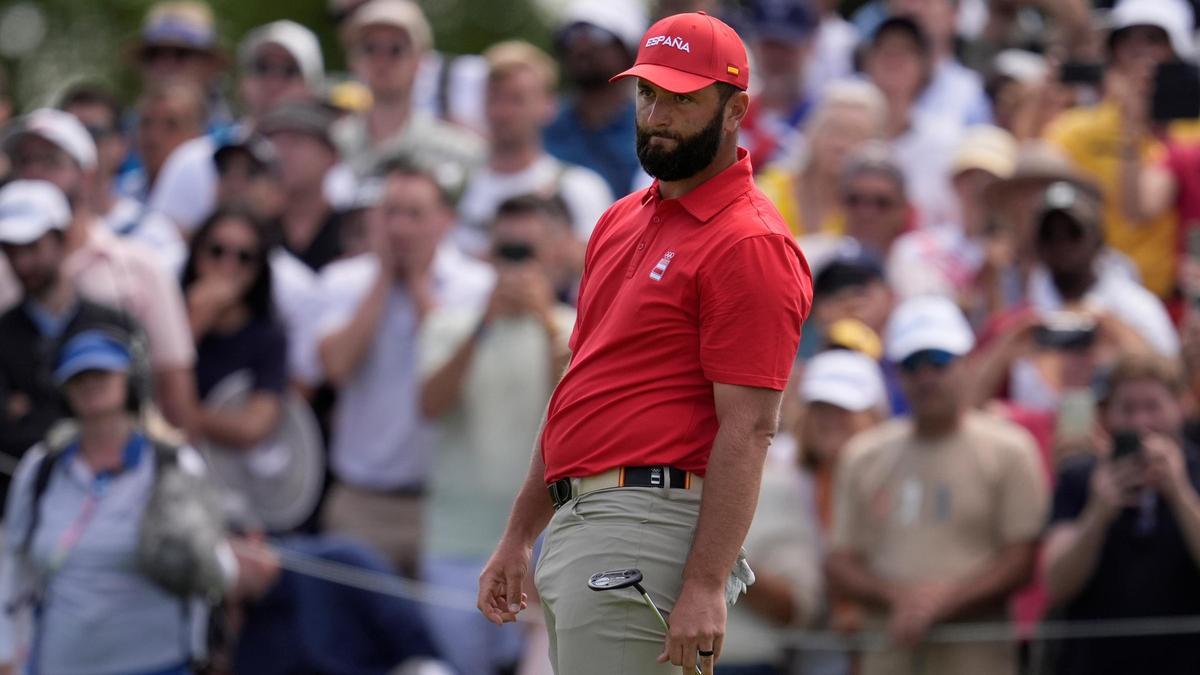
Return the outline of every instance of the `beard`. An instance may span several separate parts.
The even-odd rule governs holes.
[[[662,181],[674,181],[683,180],[696,175],[710,165],[715,158],[721,142],[724,113],[724,107],[720,106],[707,126],[689,138],[666,131],[650,131],[638,125],[636,150],[640,164],[648,174]],[[655,136],[676,141],[676,149],[668,151],[654,146],[650,139]]]

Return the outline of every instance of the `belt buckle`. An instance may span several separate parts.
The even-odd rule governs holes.
[[[561,479],[550,484],[548,488],[555,511],[571,499],[571,483],[569,478],[567,479]]]

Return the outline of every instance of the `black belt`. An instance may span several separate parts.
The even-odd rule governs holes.
[[[647,466],[645,467],[623,467],[616,470],[618,477],[615,483],[605,487],[610,488],[637,487],[646,488],[671,488],[686,489],[691,487],[690,475],[686,470],[665,466]],[[557,509],[578,495],[574,494],[572,478],[562,478],[547,486],[554,508]]]

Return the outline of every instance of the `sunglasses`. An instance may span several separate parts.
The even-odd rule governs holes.
[[[1084,240],[1086,234],[1084,228],[1073,222],[1069,223],[1056,222],[1052,223],[1047,223],[1040,228],[1038,232],[1038,242],[1044,244],[1053,243],[1059,241],[1064,241],[1070,243],[1077,243]]]
[[[229,246],[214,241],[205,248],[206,255],[215,260],[222,260],[229,256],[235,257],[238,263],[243,266],[248,267],[255,263],[257,256],[257,251],[250,249]]]
[[[924,367],[928,366],[940,371],[948,367],[957,357],[953,354],[944,350],[932,349],[926,349],[912,354],[899,362],[900,369],[907,374],[914,374]]]
[[[299,68],[294,64],[290,64],[273,63],[266,61],[255,61],[251,66],[250,70],[255,76],[264,78],[271,77],[277,77],[281,79],[297,79],[301,74]]]
[[[356,50],[360,55],[370,58],[378,56],[384,56],[394,60],[406,55],[410,50],[409,45],[395,42],[390,43],[378,42],[367,42],[358,46]]]
[[[897,206],[898,201],[890,197],[882,195],[874,195],[862,193],[851,193],[844,196],[844,201],[849,208],[860,208],[867,207],[879,210],[889,210]]]
[[[183,47],[167,46],[149,46],[141,50],[141,60],[144,62],[152,62],[160,60],[168,60],[176,62],[180,62],[200,56],[200,52],[196,50]]]

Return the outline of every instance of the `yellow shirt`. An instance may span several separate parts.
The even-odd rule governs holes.
[[[774,204],[787,224],[793,235],[799,236],[814,233],[803,221],[803,213],[796,195],[793,182],[795,174],[778,166],[770,166],[756,176],[756,181],[760,189]],[[836,236],[844,235],[845,227],[844,213],[839,209],[833,209],[823,220],[815,231]]]
[[[1095,106],[1074,108],[1059,115],[1045,132],[1047,140],[1062,149],[1077,167],[1100,186],[1104,195],[1103,220],[1107,244],[1130,257],[1138,268],[1145,286],[1161,298],[1169,297],[1175,285],[1176,277],[1178,216],[1172,209],[1149,222],[1137,223],[1127,220],[1122,213],[1120,197],[1120,153],[1121,121],[1117,106],[1109,101]],[[1147,139],[1140,147],[1142,162],[1151,163],[1160,160],[1166,148],[1157,140]]]

